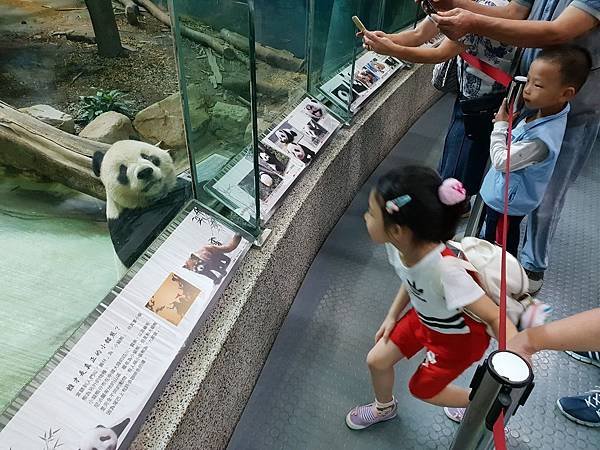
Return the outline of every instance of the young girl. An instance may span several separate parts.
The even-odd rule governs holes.
[[[468,390],[450,383],[482,357],[489,344],[489,337],[486,332],[487,323],[497,336],[499,324],[498,307],[454,258],[443,242],[454,236],[464,205],[466,195],[461,183],[453,179],[442,181],[437,173],[430,168],[411,166],[393,171],[381,178],[369,197],[369,208],[365,216],[368,232],[375,243],[390,243],[399,251],[401,260],[398,269],[403,275],[403,283],[387,315],[375,336],[375,345],[368,354],[367,359],[375,395],[375,402],[354,408],[346,415],[346,424],[353,429],[363,429],[376,423],[394,418],[397,413],[397,403],[393,396],[394,365],[403,358],[410,358],[422,349],[426,350],[425,358],[409,382],[409,390],[414,396],[431,404],[448,407],[444,411],[456,421],[456,409],[468,406]],[[507,320],[507,339],[516,334],[515,326]],[[465,313],[466,308],[484,322],[474,320]],[[409,303],[413,307],[404,315],[404,310]]]

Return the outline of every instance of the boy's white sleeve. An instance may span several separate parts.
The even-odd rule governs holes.
[[[441,280],[448,309],[460,308],[464,307],[480,299],[486,292],[479,286],[468,272],[461,266],[460,262],[457,258],[449,257],[444,257],[440,265]]]
[[[519,170],[544,160],[548,157],[549,151],[545,143],[538,138],[533,140],[526,140],[511,144],[511,150],[510,154],[511,160],[509,171],[514,171]],[[491,165],[497,170],[501,172],[505,172],[507,154],[508,150],[507,144],[508,126],[508,122],[496,122],[491,135],[490,154]]]

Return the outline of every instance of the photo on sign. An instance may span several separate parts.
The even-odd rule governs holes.
[[[148,309],[174,325],[178,325],[183,319],[185,315],[202,291],[185,280],[176,274],[171,272],[145,306]]]
[[[368,88],[370,88],[379,80],[379,76],[377,75],[368,68],[365,67],[355,73],[355,80],[363,84]]]
[[[380,77],[384,75],[391,70],[391,67],[384,62],[381,61],[381,58],[375,57],[368,62],[364,67],[372,72],[376,75]]]
[[[234,234],[229,230],[225,230],[227,235],[223,234],[222,226],[212,217],[200,211],[195,211],[197,216],[192,220],[207,231],[204,237],[202,245],[186,252],[187,258],[182,266],[197,276],[208,278],[214,285],[218,285],[227,275],[231,269],[231,263],[242,240],[240,235]]]
[[[306,165],[312,162],[316,154],[314,146],[311,137],[293,127],[288,121],[285,121],[272,132],[266,138],[270,144],[283,151]],[[306,123],[313,120],[304,115]]]

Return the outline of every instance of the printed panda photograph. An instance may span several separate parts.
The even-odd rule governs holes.
[[[179,325],[194,302],[202,292],[201,290],[176,274],[171,272],[145,306],[148,309],[174,325]]]
[[[228,274],[231,262],[231,257],[226,254],[236,250],[241,241],[241,236],[236,234],[226,243],[217,242],[215,238],[211,237],[208,243],[196,251],[192,252],[184,263],[182,267],[196,274],[204,276],[210,279],[215,285],[219,284],[222,280]]]
[[[277,172],[260,166],[259,173],[259,197],[261,201],[266,201],[273,192],[281,183],[284,179]],[[254,176],[254,172],[250,172],[247,176],[242,179],[238,184],[239,187],[251,196],[254,197],[255,193]]]
[[[357,72],[355,76],[355,80],[359,81],[369,88],[370,88],[380,79],[377,75],[365,67]]]
[[[261,144],[259,144],[259,164],[263,169],[275,171],[279,175],[283,177],[289,164],[290,158],[283,153],[271,148]]]
[[[365,67],[376,75],[380,77],[386,73],[390,70],[390,67],[383,63],[378,60],[378,58],[374,58],[370,61],[369,61]]]
[[[294,127],[288,122],[284,121],[272,132],[268,135],[267,139],[272,143],[278,148],[282,150],[286,148],[287,144],[300,141],[304,137],[303,133]]]
[[[331,91],[331,94],[342,102],[346,105],[355,100],[357,96],[354,94],[346,83],[342,83]]]
[[[107,427],[103,425],[99,425],[94,428],[87,431],[81,437],[78,450],[117,450],[119,443],[119,439],[129,424],[131,420],[128,417],[112,427]]]
[[[315,121],[319,121],[325,114],[323,107],[320,103],[314,100],[309,99],[305,105],[303,111],[308,116]]]
[[[387,57],[383,62],[387,65],[392,68],[394,68],[400,64],[400,61],[396,59],[393,57]]]
[[[303,130],[310,139],[315,146],[318,146],[322,141],[328,137],[329,132],[317,122],[311,119],[305,125]]]
[[[168,151],[147,143],[133,140],[124,140],[114,143],[105,153],[97,152],[93,155],[92,168],[95,175],[100,178],[105,188],[106,196],[106,215],[111,239],[116,253],[124,268],[129,268],[166,226],[192,196],[191,184],[189,180],[177,176],[173,160]]]

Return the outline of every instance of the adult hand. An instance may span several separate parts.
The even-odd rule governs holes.
[[[507,349],[514,352],[518,354],[528,361],[531,365],[533,355],[536,351],[530,337],[529,329],[526,329],[515,336],[507,342]]]
[[[456,8],[448,11],[441,11],[431,16],[433,20],[437,23],[438,29],[451,40],[457,40],[469,33],[473,31],[476,22],[477,14],[471,12],[460,8]]]
[[[386,55],[390,55],[390,53],[393,49],[394,45],[393,41],[388,37],[386,33],[379,31],[371,32],[365,30],[363,38],[365,48],[372,50],[379,54]]]
[[[384,342],[387,342],[391,333],[396,325],[396,320],[388,316],[387,315],[380,327],[375,336],[375,340],[376,344],[382,337],[384,340]]]
[[[430,0],[437,11],[447,11],[456,8],[460,7],[460,0]],[[423,0],[415,0],[415,3],[421,5],[422,1]]]

